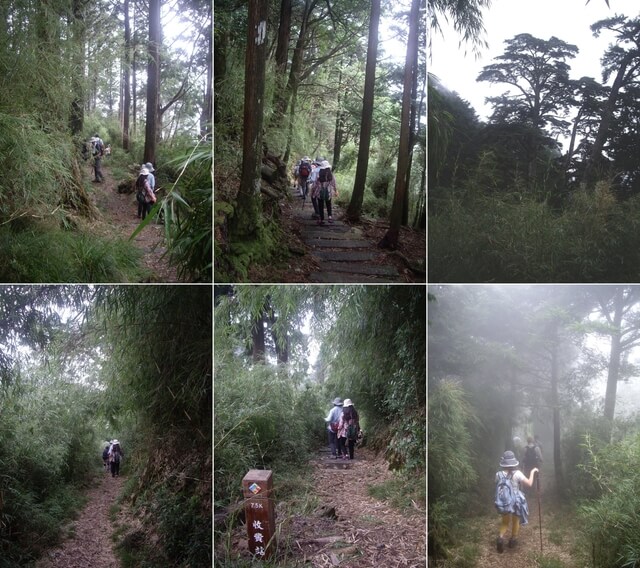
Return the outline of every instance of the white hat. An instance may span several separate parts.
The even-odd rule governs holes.
[[[155,171],[152,163],[150,162],[146,163],[145,163],[143,167],[147,167],[146,168],[148,171],[150,173]]]
[[[140,171],[140,175],[147,175],[149,174],[149,170],[145,167],[143,166]]]
[[[113,445],[119,444],[119,441],[116,439],[115,438],[112,442]]]
[[[353,406],[352,400],[348,398],[344,400],[343,406],[345,407],[349,406]]]
[[[323,160],[320,165],[321,169],[328,168],[332,167],[331,166],[330,164],[327,160]]]

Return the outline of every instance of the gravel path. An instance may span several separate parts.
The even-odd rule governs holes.
[[[88,502],[84,509],[73,523],[71,531],[72,536],[59,547],[50,551],[36,564],[36,568],[119,568],[120,564],[115,557],[111,538],[112,526],[109,520],[109,510],[122,490],[125,480],[121,477],[113,478],[109,475],[105,474],[87,494]]]

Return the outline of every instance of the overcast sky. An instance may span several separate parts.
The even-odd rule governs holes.
[[[553,36],[578,47],[580,51],[576,58],[567,61],[571,68],[570,75],[574,80],[587,75],[602,82],[600,60],[607,46],[612,42],[613,36],[610,32],[604,33],[598,38],[594,38],[590,29],[592,23],[619,14],[634,17],[640,13],[640,2],[636,0],[610,0],[608,9],[605,0],[592,0],[585,6],[586,0],[492,0],[491,8],[484,10],[485,38],[489,44],[489,48],[481,49],[480,58],[474,55],[470,45],[460,45],[459,35],[441,18],[443,34],[434,35],[429,71],[438,77],[447,88],[458,93],[461,97],[469,102],[483,121],[491,114],[491,107],[484,102],[485,97],[502,95],[507,89],[507,85],[474,81],[484,66],[490,64],[495,57],[504,53],[504,40],[513,38],[516,34],[527,33],[545,40]]]

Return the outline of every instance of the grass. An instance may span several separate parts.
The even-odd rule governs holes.
[[[0,228],[0,280],[7,282],[46,282],[50,283],[69,282],[137,282],[146,276],[138,264],[141,253],[131,244],[123,240],[107,241],[93,235],[35,224],[30,224],[22,230],[14,231],[6,227]]]
[[[369,495],[379,500],[388,502],[392,506],[397,509],[404,512],[411,511],[416,511],[416,505],[420,510],[424,510],[426,499],[425,485],[423,479],[395,477],[378,485],[368,486],[367,490]]]

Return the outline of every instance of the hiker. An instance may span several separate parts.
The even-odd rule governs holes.
[[[337,396],[333,401],[333,407],[325,419],[327,426],[328,439],[333,459],[337,459],[341,454],[341,450],[337,443],[337,437],[338,429],[343,410],[343,401]]]
[[[344,399],[343,409],[338,428],[338,436],[339,442],[343,455],[343,459],[354,459],[354,450],[359,431],[359,417],[351,399]],[[348,445],[348,455],[346,447]]]
[[[496,542],[498,552],[502,553],[504,549],[504,537],[511,524],[511,534],[508,543],[509,548],[516,547],[517,539],[521,525],[527,525],[529,512],[525,495],[520,489],[520,484],[530,488],[533,484],[534,476],[539,470],[534,467],[527,478],[520,470],[516,469],[519,463],[512,451],[505,451],[499,464],[502,469],[496,473],[495,481],[496,485],[495,505],[498,512],[501,516],[501,522],[499,530],[499,535]]]
[[[319,168],[320,162],[316,160],[312,162],[312,170],[311,174],[309,178],[309,183],[312,189],[314,187],[319,172]],[[311,218],[315,220],[319,218],[318,202],[317,198],[313,196],[313,192],[312,190],[311,200],[314,212],[312,213]]]
[[[94,172],[94,182],[101,183],[104,179],[101,169],[101,164],[102,158],[104,154],[104,144],[97,132],[91,140],[91,148],[93,160]]]
[[[304,156],[301,160],[297,166],[296,170],[296,174],[300,196],[304,199],[307,193],[307,184],[310,176],[312,172],[312,167],[309,156]]]
[[[143,167],[147,169],[149,173],[147,179],[151,188],[151,190],[155,192],[156,188],[155,177],[153,173],[155,170],[152,163],[150,162],[146,162]]]
[[[146,166],[143,166],[136,181],[135,188],[136,186],[136,199],[138,203],[138,212],[137,217],[144,220],[156,201],[156,197],[154,192],[151,188],[148,178],[150,173]]]
[[[318,225],[324,225],[324,205],[326,204],[328,220],[329,223],[333,223],[331,203],[332,197],[338,195],[335,179],[331,171],[331,166],[328,161],[324,160],[320,165],[317,179],[312,191],[312,195],[318,199],[319,218]]]
[[[114,439],[109,450],[109,459],[111,470],[112,477],[119,476],[120,464],[124,453],[121,448],[119,441],[116,439]]]
[[[109,441],[105,447],[102,453],[103,464],[105,471],[109,472],[109,451],[111,446],[111,442]]]
[[[535,441],[533,437],[529,436],[527,438],[527,444],[525,447],[523,457],[523,469],[526,476],[528,476],[530,471],[535,467],[539,467],[543,462],[541,450],[539,446]]]

